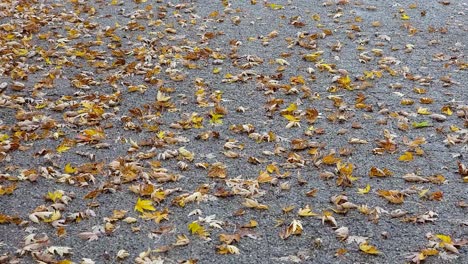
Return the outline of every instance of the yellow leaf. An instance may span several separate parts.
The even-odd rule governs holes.
[[[358,188],[358,193],[361,194],[365,194],[369,193],[369,192],[371,188],[370,184],[367,184],[365,188]]]
[[[359,247],[360,250],[367,254],[377,255],[381,253],[376,247],[368,244],[368,242],[364,242],[360,244]]]
[[[413,90],[415,93],[420,94],[425,94],[427,92],[426,89],[422,88],[415,87]]]
[[[157,190],[159,191],[155,191],[151,193],[151,198],[158,203],[164,200],[166,195],[166,192],[163,190]]]
[[[146,220],[153,220],[157,223],[159,223],[164,220],[169,220],[168,216],[169,212],[167,208],[162,211],[156,211],[151,213],[147,212],[143,212],[142,216],[140,217]]]
[[[244,228],[254,228],[258,226],[258,222],[255,220],[251,219],[248,224],[241,226]]]
[[[204,228],[196,222],[193,222],[188,225],[188,227],[189,231],[193,234],[195,234],[200,230]]]
[[[63,192],[59,190],[52,192],[48,192],[47,197],[49,199],[55,203],[57,199],[58,200],[61,199],[63,195]]]
[[[424,108],[420,107],[419,109],[418,107],[417,113],[423,115],[428,115],[432,113],[427,109],[429,108]]]
[[[320,71],[325,71],[325,70],[329,72],[335,72],[335,70],[333,69],[335,66],[336,65],[324,63],[323,60],[319,62],[315,65]]]
[[[451,244],[452,242],[452,240],[450,236],[441,234],[437,234],[436,237],[443,241],[444,243],[448,243]]]
[[[350,90],[352,90],[351,80],[349,76],[350,75],[348,75],[340,77],[337,81],[343,88]]]
[[[57,220],[61,218],[61,214],[60,211],[56,210],[50,215],[51,216],[47,218],[43,218],[43,221],[47,223],[56,221]]]
[[[150,211],[154,211],[156,210],[154,206],[152,205],[152,201],[150,200],[143,200],[139,198],[138,198],[137,202],[134,208],[135,211],[138,211],[142,213],[146,210]]]
[[[453,112],[449,106],[443,106],[441,110],[441,112],[449,116],[450,116],[454,113]]]
[[[188,226],[189,231],[193,234],[196,234],[202,237],[206,237],[210,234],[205,230],[205,228],[199,224],[197,224],[199,223],[195,221],[191,223]]]
[[[268,173],[274,173],[274,172],[278,174],[280,173],[279,170],[279,168],[274,164],[270,164],[266,166],[266,169]]]
[[[220,73],[221,69],[220,67],[217,67],[213,69],[213,74],[217,74]]]
[[[9,195],[14,194],[12,193],[16,190],[17,186],[15,183],[8,186],[4,186],[0,185],[0,196],[5,195]]]
[[[378,190],[377,193],[380,196],[384,198],[390,202],[396,204],[402,204],[404,201],[404,195],[402,192],[395,190]]]
[[[71,148],[70,147],[63,145],[61,145],[57,147],[56,150],[58,153],[62,153],[67,151]]]
[[[371,167],[369,174],[370,177],[385,177],[393,175],[393,173],[389,170],[386,168],[380,169],[375,167]]]
[[[323,157],[322,160],[323,163],[329,165],[335,164],[341,161],[342,160],[336,157],[335,158],[335,154],[330,154],[328,155]]]
[[[83,130],[83,133],[88,136],[93,138],[94,139],[103,139],[105,138],[105,134],[101,127],[96,129],[87,129]]]
[[[269,7],[274,10],[277,10],[285,8],[281,5],[272,3],[268,5],[270,6]]]
[[[292,115],[286,114],[282,116],[288,120],[288,121],[293,122],[299,122],[300,120],[300,119]]]
[[[9,136],[6,134],[0,134],[0,143],[1,143],[9,139]]]
[[[314,62],[318,61],[318,60],[323,53],[323,51],[318,51],[318,52],[307,54],[303,56],[303,59],[310,62]]]
[[[439,251],[437,249],[431,248],[426,248],[421,250],[421,254],[423,254],[425,256],[433,256],[439,254]]]
[[[272,181],[273,179],[274,178],[269,175],[267,171],[260,171],[260,173],[257,179],[258,182],[261,183],[267,183]]]
[[[221,114],[216,113],[212,112],[211,111],[210,116],[211,116],[210,123],[215,124],[222,124],[223,122],[222,117],[223,119],[223,115]]]
[[[401,19],[404,20],[409,20],[410,18],[406,13],[402,13],[401,15]]]
[[[293,103],[291,103],[287,108],[282,111],[283,112],[293,112],[297,110],[297,104]]]
[[[68,163],[65,165],[64,172],[68,174],[72,174],[76,172],[78,170],[74,167],[69,163]]]
[[[405,152],[404,154],[399,157],[400,162],[401,161],[405,161],[405,162],[413,160],[413,154],[410,152]]]
[[[430,189],[428,188],[429,189],[424,189],[420,191],[418,195],[420,196],[418,197],[423,197],[427,194]]]
[[[305,205],[307,206],[303,209],[301,208],[298,213],[299,216],[304,217],[316,216],[319,215],[311,211],[311,207],[310,209],[309,205]]]
[[[455,125],[451,125],[450,128],[450,129],[452,132],[456,132],[460,130],[460,128],[459,127]]]
[[[42,109],[46,107],[48,105],[45,103],[41,103],[43,104],[38,104],[34,107],[37,109]]]
[[[28,54],[28,50],[26,49],[13,49],[13,51],[16,55],[20,56],[24,56]]]

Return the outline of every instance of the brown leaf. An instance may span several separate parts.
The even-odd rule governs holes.
[[[390,202],[396,204],[400,204],[404,202],[404,195],[400,191],[394,190],[378,190],[377,192],[379,195],[380,196],[384,198]]]

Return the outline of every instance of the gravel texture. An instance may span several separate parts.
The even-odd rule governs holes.
[[[466,46],[468,4],[462,0],[440,1],[305,0],[277,1],[146,1],[142,0],[62,1],[3,1],[0,5],[0,263],[409,263],[466,263],[468,254],[467,179],[468,105]],[[143,214],[135,209],[138,199],[152,203]],[[157,221],[143,218],[155,213],[168,215]]]

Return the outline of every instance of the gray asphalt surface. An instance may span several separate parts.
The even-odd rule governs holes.
[[[467,165],[468,109],[466,46],[466,2],[462,1],[172,1],[7,1],[0,3],[0,263],[200,263],[410,263],[409,255],[420,254],[424,263],[466,263],[468,254],[467,177],[463,164]],[[157,212],[169,211],[167,218],[160,221],[146,220],[134,209],[138,199],[151,200]],[[403,203],[391,203],[378,190],[394,190]],[[372,167],[391,170],[391,177],[369,177]],[[246,197],[269,207],[265,210],[246,207]],[[188,229],[195,222],[209,233],[204,237]],[[309,206],[316,216],[299,216],[299,210]],[[238,254],[221,254],[223,245],[238,249]],[[212,169],[219,161],[225,168],[225,178]],[[173,245],[181,234],[190,239],[187,245]],[[377,247],[379,254],[365,254],[366,244]],[[222,233],[237,236],[233,243],[223,241]],[[291,231],[290,223],[300,221],[303,230]],[[350,233],[337,238],[339,227],[347,227]],[[338,168],[345,164],[353,164],[352,174]],[[409,162],[399,160],[407,151],[414,156]],[[54,201],[46,197],[57,190],[62,196]],[[259,175],[269,169],[270,180],[259,180]],[[325,164],[332,153],[342,161]],[[116,210],[127,210],[124,217],[112,217]],[[390,142],[387,152],[380,143],[387,138]],[[442,244],[441,235],[449,236],[453,240]],[[324,218],[330,212],[337,225]],[[289,124],[288,118],[298,118],[297,124]],[[368,193],[358,191],[370,185]],[[53,211],[61,215],[51,220]],[[151,183],[154,190],[144,193]],[[319,116],[306,116],[316,110]],[[17,186],[10,194],[8,186]],[[247,228],[252,219],[257,224]],[[340,194],[341,200],[332,202]]]

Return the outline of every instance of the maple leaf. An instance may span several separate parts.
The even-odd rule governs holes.
[[[139,212],[144,213],[145,210],[151,211],[155,211],[156,210],[154,206],[152,205],[152,201],[150,200],[143,200],[139,198],[138,199],[134,207],[134,210]]]
[[[323,163],[329,165],[331,165],[339,163],[342,160],[339,158],[335,157],[335,154],[333,153],[323,157],[322,160]]]
[[[434,126],[429,122],[427,121],[423,121],[421,122],[413,122],[412,125],[414,128],[422,128]]]
[[[61,199],[63,195],[63,191],[59,190],[52,192],[48,192],[48,193],[46,198],[54,202],[55,203],[56,201]]]
[[[279,234],[282,239],[287,239],[289,236],[294,235],[301,235],[303,230],[302,222],[294,219],[289,225],[280,232],[280,234]]]
[[[335,228],[337,225],[337,223],[334,217],[333,216],[333,212],[329,211],[323,211],[322,214],[322,224],[326,223],[324,222],[328,222],[331,223]]]
[[[404,154],[399,157],[399,161],[401,161],[408,162],[413,160],[413,156],[412,152],[405,152]]]
[[[47,247],[47,251],[51,253],[52,254],[57,254],[62,257],[65,254],[71,254],[71,249],[73,248],[67,247],[62,247],[52,246],[48,248]]]
[[[404,195],[400,191],[394,190],[378,190],[377,192],[379,195],[380,196],[386,199],[390,202],[396,204],[400,204],[404,202]]]
[[[443,106],[441,110],[441,112],[449,116],[451,116],[453,113],[452,108],[451,110],[450,106],[445,105],[447,106]]]
[[[77,169],[70,164],[71,163],[67,163],[64,168],[64,172],[68,174],[73,174],[78,171],[77,170]]]
[[[363,252],[367,254],[376,255],[381,254],[381,253],[375,246],[368,244],[367,240],[366,242],[360,243],[359,245],[359,249]]]
[[[430,115],[431,113],[428,108],[425,108],[421,107],[417,109],[417,113],[421,115]]]
[[[258,222],[252,219],[246,224],[242,225],[243,228],[254,228],[258,226]]]
[[[344,241],[348,238],[349,234],[349,228],[344,226],[341,227],[335,230],[335,233],[337,237],[338,238],[342,241]]]
[[[216,113],[212,111],[209,115],[210,115],[211,119],[210,118],[210,123],[213,124],[217,125],[218,124],[222,124],[223,122],[222,118],[225,116],[222,114]]]
[[[216,162],[211,165],[208,172],[208,177],[216,178],[220,178],[222,179],[226,178],[227,174],[226,166],[222,163],[220,162]]]
[[[240,250],[235,246],[227,244],[223,244],[219,246],[217,246],[218,251],[218,254],[240,254]]]
[[[128,257],[129,256],[131,255],[126,250],[122,249],[121,251],[120,249],[117,253],[117,258],[120,260],[122,260]]]
[[[168,216],[169,212],[170,211],[166,208],[162,211],[156,211],[149,213],[151,212],[142,212],[144,213],[140,216],[142,219],[149,220],[153,220],[157,223],[159,223],[164,220],[169,220]]]
[[[370,184],[367,184],[365,188],[358,188],[358,193],[361,194],[365,194],[369,193],[369,192],[371,188]]]
[[[375,167],[371,167],[369,174],[370,177],[385,177],[393,175],[393,173],[391,171],[386,168],[380,169]]]
[[[351,90],[353,89],[349,75],[346,75],[341,77],[336,81],[340,84],[341,88],[342,87],[346,89]]]
[[[228,245],[233,243],[234,242],[239,242],[241,238],[239,233],[235,234],[231,234],[233,235],[225,234],[220,234],[219,237],[220,241]]]
[[[306,205],[305,208],[301,208],[298,212],[298,215],[302,217],[305,217],[316,216],[319,214],[312,212],[312,211],[309,205]]]
[[[200,236],[201,237],[205,238],[209,236],[209,234],[204,227],[200,225],[197,221],[191,222],[188,226],[189,231],[193,234],[196,234]]]
[[[1,133],[0,134],[0,143],[2,143],[9,139],[9,135]]]
[[[190,242],[190,241],[186,235],[182,234],[181,235],[177,235],[177,239],[175,243],[171,244],[174,246],[184,246],[189,244]]]
[[[71,147],[63,145],[59,145],[56,149],[56,150],[58,153],[62,153],[68,151]]]
[[[311,62],[316,62],[320,59],[321,55],[325,52],[321,51],[317,51],[319,52],[309,53],[311,54],[305,54],[303,57],[304,60]]]
[[[16,184],[12,184],[8,186],[6,186],[0,185],[0,196],[5,195],[9,195],[13,194],[13,193],[17,187],[17,185]]]
[[[41,217],[44,222],[49,223],[53,222],[61,218],[61,214],[59,210],[54,210],[51,214],[45,215],[43,216],[45,217]]]
[[[406,258],[408,259],[412,262],[418,264],[425,260],[428,256],[432,256],[440,254],[438,253],[440,252],[436,249],[432,248],[425,248],[418,252],[413,253],[407,256]]]
[[[417,175],[413,173],[409,174],[407,174],[402,177],[405,181],[410,182],[428,182],[429,180],[423,177]]]
[[[458,169],[458,173],[462,176],[468,176],[468,169],[465,164],[464,164],[459,161],[457,161]]]
[[[257,176],[257,181],[260,183],[267,183],[271,182],[274,178],[271,176],[270,175],[267,171],[260,171],[258,178]]]
[[[442,241],[439,244],[439,246],[443,247],[443,248],[452,253],[459,254],[459,252],[457,248],[455,247],[451,237],[447,235],[439,234],[437,234],[436,237]]]
[[[242,204],[247,207],[250,208],[258,209],[263,210],[268,210],[269,207],[267,205],[261,204],[256,200],[254,199],[245,198],[244,202]]]
[[[271,3],[267,6],[274,10],[284,9],[284,6],[283,6],[279,4],[278,4]]]

